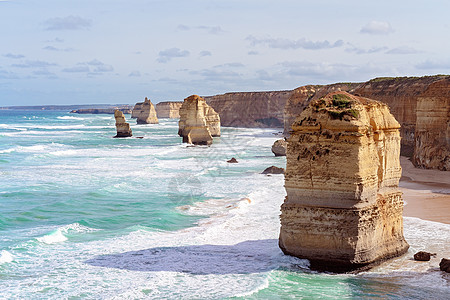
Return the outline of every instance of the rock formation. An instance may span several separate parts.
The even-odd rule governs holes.
[[[233,157],[229,160],[227,160],[227,163],[238,163],[237,159]]]
[[[418,251],[420,252],[415,253],[413,257],[415,261],[430,261],[431,257],[436,255],[435,253],[431,253],[423,251]]]
[[[292,91],[273,91],[271,92],[246,92],[228,93],[220,95],[205,97],[207,102],[220,116],[222,126],[233,127],[264,127],[283,128],[283,113],[286,102]]]
[[[286,156],[287,143],[285,139],[278,139],[280,140],[276,140],[272,146],[271,150],[274,154],[276,156]]]
[[[418,97],[416,114],[417,118],[415,132],[415,144],[413,160],[412,161],[415,166],[426,168],[430,168],[450,171],[450,79],[444,79],[430,84],[426,90]]]
[[[155,108],[151,101],[146,97],[144,101],[145,102],[138,103],[134,106],[131,117],[137,119],[137,124],[159,124]]]
[[[440,270],[445,272],[450,273],[450,259],[442,258],[442,259],[439,265],[440,266]]]
[[[126,106],[120,108],[114,107],[116,108],[91,108],[77,109],[70,111],[70,113],[85,114],[114,114],[116,110],[120,110],[121,111],[125,114],[131,114],[132,111],[130,107]]]
[[[156,109],[158,119],[159,118],[180,118],[179,111],[183,102],[169,101],[164,101],[166,102],[161,102],[156,104]]]
[[[183,137],[183,142],[187,143],[208,145],[212,143],[212,137],[216,136],[220,136],[220,116],[206,103],[204,99],[196,95],[193,95],[185,99],[180,109],[180,117],[178,134]]]
[[[288,140],[287,165],[285,176],[285,185],[287,196],[281,208],[281,226],[279,244],[284,253],[310,260],[312,268],[336,271],[346,271],[365,267],[388,258],[397,256],[407,251],[408,245],[403,236],[403,222],[402,218],[403,204],[398,184],[401,174],[401,169],[399,160],[400,144],[399,124],[390,113],[387,105],[368,99],[351,95],[345,92],[335,92],[314,101],[298,116],[292,126],[292,134]]]
[[[119,110],[116,110],[114,114],[116,123],[115,124],[117,132],[116,136],[114,136],[115,138],[126,137],[130,137],[132,136],[132,132],[129,123],[125,122],[125,118],[123,112]]]
[[[278,167],[274,166],[272,166],[267,168],[260,174],[283,174],[285,173],[285,169],[283,168]]]

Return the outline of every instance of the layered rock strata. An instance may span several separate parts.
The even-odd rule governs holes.
[[[427,90],[418,97],[416,115],[417,116],[415,134],[415,144],[413,160],[413,164],[418,167],[429,168],[450,171],[450,79],[444,79],[439,81],[435,82],[428,86]]]
[[[180,102],[172,101],[164,101],[166,102],[161,102],[156,104],[155,108],[156,108],[157,117],[160,118],[180,118],[179,111],[183,102],[179,101]]]
[[[212,143],[212,137],[216,136],[220,136],[220,119],[219,114],[215,112],[213,108],[208,105],[205,100],[197,95],[193,95],[185,99],[180,109],[180,117],[178,134],[183,138],[183,142],[192,144],[209,145]]]
[[[284,118],[283,113],[286,102],[293,91],[272,91],[270,92],[244,92],[228,93],[220,95],[205,97],[207,102],[220,116],[222,126],[231,127],[263,127],[282,128]]]
[[[397,256],[407,251],[409,246],[404,239],[402,217],[403,203],[398,183],[401,176],[399,123],[394,118],[385,104],[343,92],[336,92],[311,102],[308,106],[296,119],[292,126],[292,134],[288,140],[287,165],[285,176],[285,185],[287,196],[281,208],[281,226],[279,244],[284,253],[310,260],[312,268],[336,271],[347,271],[365,267],[388,258]]]
[[[155,108],[151,101],[146,97],[144,101],[145,102],[138,103],[134,106],[131,117],[137,119],[137,124],[157,124],[159,123],[156,112]]]
[[[132,131],[130,127],[129,123],[126,122],[123,112],[119,110],[116,110],[114,114],[115,118],[115,123],[117,134],[113,137],[117,138],[126,137],[131,137],[132,135]]]

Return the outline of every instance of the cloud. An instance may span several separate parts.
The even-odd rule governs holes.
[[[367,24],[361,28],[360,33],[370,34],[377,35],[385,35],[394,32],[393,28],[391,26],[388,22],[374,21],[372,21]]]
[[[394,48],[386,52],[386,54],[416,54],[421,52],[411,47],[405,46],[403,46],[401,47]]]
[[[271,48],[282,49],[286,50],[289,49],[298,49],[300,48],[308,50],[314,50],[334,48],[343,46],[344,44],[343,40],[338,40],[331,44],[328,40],[322,41],[312,41],[302,38],[297,40],[293,40],[282,38],[257,38],[251,35],[244,40],[249,41],[252,46],[261,45],[265,45]]]
[[[127,76],[132,77],[141,77],[141,73],[138,71],[133,71]]]
[[[64,41],[64,40],[60,38],[56,38],[52,40],[47,40],[44,42],[49,43],[63,43]]]
[[[40,69],[42,70],[33,71],[32,74],[35,75],[40,76],[44,76],[48,78],[49,79],[56,79],[58,78],[55,73],[53,73],[45,69]]]
[[[416,68],[424,70],[444,70],[442,69],[450,70],[450,61],[441,61],[431,60],[427,60],[423,62],[416,65],[415,66]]]
[[[198,30],[202,30],[207,32],[207,33],[216,35],[226,32],[219,26],[203,26],[205,25],[191,27],[186,25],[181,24],[177,26],[177,29],[181,31]]]
[[[4,70],[0,70],[0,79],[19,79],[19,78],[15,73],[8,71]]]
[[[257,51],[250,51],[249,50],[248,55],[259,55],[259,52]]]
[[[63,72],[80,73],[88,73],[92,75],[99,75],[106,72],[111,72],[114,70],[113,66],[105,64],[102,62],[96,59],[86,62],[82,62],[73,67],[65,68],[62,70]]]
[[[159,52],[158,56],[157,61],[161,63],[165,63],[169,62],[172,58],[182,57],[186,57],[189,56],[190,52],[186,50],[181,50],[178,48],[171,48]]]
[[[16,54],[8,53],[9,54],[5,54],[2,56],[13,59],[17,59],[24,58],[25,56],[20,54]]]
[[[71,52],[75,50],[72,48],[67,48],[61,49],[63,48],[57,48],[53,46],[47,46],[41,49],[43,49],[44,50],[60,52]]]
[[[203,57],[208,56],[212,56],[212,53],[209,51],[203,50],[205,51],[201,51],[199,54],[199,56]]]
[[[57,64],[55,63],[46,62],[46,61],[35,60],[31,61],[29,60],[22,64],[12,64],[11,66],[15,67],[24,68],[44,68],[53,66],[57,66]]]
[[[89,29],[92,25],[92,21],[78,16],[73,16],[71,15],[66,17],[60,18],[54,18],[44,21],[45,30],[80,30]]]
[[[226,63],[221,65],[217,65],[213,67],[216,68],[230,68],[228,67],[234,68],[238,68],[245,67],[242,63],[236,62],[232,62],[234,63]]]
[[[90,70],[89,66],[85,65],[79,65],[81,66],[76,66],[68,68],[66,68],[62,69],[63,72],[76,73],[86,72],[90,72]]]
[[[221,69],[202,69],[204,70],[199,70],[191,71],[188,73],[192,75],[196,75],[201,76],[203,80],[210,81],[231,81],[240,80],[241,76],[239,73],[233,71]]]
[[[349,47],[345,49],[346,52],[358,54],[370,54],[377,53],[388,50],[388,47],[382,46],[384,47],[373,47],[369,49],[367,49],[356,47],[350,44],[349,43]]]

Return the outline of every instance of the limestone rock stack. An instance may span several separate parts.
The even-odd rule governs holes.
[[[271,149],[275,156],[286,156],[287,144],[286,140],[284,139],[279,139],[274,142]]]
[[[114,114],[116,123],[115,124],[117,133],[115,137],[115,138],[126,137],[131,137],[132,135],[132,131],[130,127],[129,123],[126,122],[125,119],[123,112],[119,110],[116,110]]]
[[[450,79],[444,79],[431,84],[425,92],[418,97],[416,113],[417,117],[415,135],[415,144],[413,160],[414,165],[420,167],[437,169],[450,171]]]
[[[164,101],[166,102],[161,102],[156,104],[155,109],[156,107],[157,117],[160,118],[180,118],[179,111],[183,102],[173,101]]]
[[[205,101],[205,100],[197,95],[193,95],[185,99],[180,109],[180,117],[178,134],[183,138],[183,142],[187,143],[204,145],[208,145],[212,143],[212,136],[220,136],[220,117]]]
[[[133,109],[132,114],[132,118],[136,118],[137,120],[137,124],[158,124],[158,120],[155,108],[151,101],[146,97],[143,103],[136,103],[136,104]]]
[[[406,252],[409,247],[404,238],[402,217],[403,203],[398,183],[401,176],[399,123],[394,118],[385,104],[343,92],[335,92],[314,101],[295,119],[288,143],[285,182],[287,196],[281,208],[281,227],[279,244],[284,253],[295,256],[309,259],[313,268],[326,269],[334,271],[345,271],[360,268]]]

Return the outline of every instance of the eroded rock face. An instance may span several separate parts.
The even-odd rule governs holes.
[[[136,104],[133,109],[131,118],[132,117],[137,119],[137,124],[157,124],[159,123],[154,105],[151,102],[146,96],[144,102],[140,103],[136,103]]]
[[[286,140],[284,139],[280,139],[276,141],[275,141],[271,148],[272,154],[273,152],[275,156],[286,156],[287,144]]]
[[[164,101],[166,102],[161,102],[156,104],[156,110],[158,119],[159,118],[180,118],[179,111],[183,103],[184,102],[172,101]]]
[[[418,167],[438,169],[446,171],[450,171],[450,79],[444,79],[431,84],[425,92],[418,97],[416,114],[417,118],[415,133],[415,144],[413,160],[413,164]]]
[[[220,116],[222,126],[233,127],[266,127],[279,128],[283,127],[283,113],[286,102],[293,91],[272,91],[270,92],[244,92],[228,93],[220,95],[205,97],[207,102]]]
[[[180,117],[178,134],[183,137],[183,142],[193,144],[208,145],[212,143],[212,136],[220,136],[220,117],[205,101],[205,100],[197,95],[193,95],[185,99],[180,109]]]
[[[115,138],[126,137],[131,137],[132,135],[132,131],[130,127],[129,123],[126,122],[125,119],[123,112],[119,110],[116,110],[114,114],[116,123],[115,124],[117,133],[115,137]]]
[[[298,116],[292,126],[292,134],[288,140],[287,165],[285,176],[285,185],[287,196],[281,208],[281,227],[279,244],[284,253],[302,258],[310,259],[312,268],[336,271],[345,271],[361,268],[385,259],[403,254],[409,247],[404,238],[402,216],[403,202],[397,185],[401,176],[399,123],[394,118],[385,104],[343,92],[336,92],[311,102],[307,108]]]

